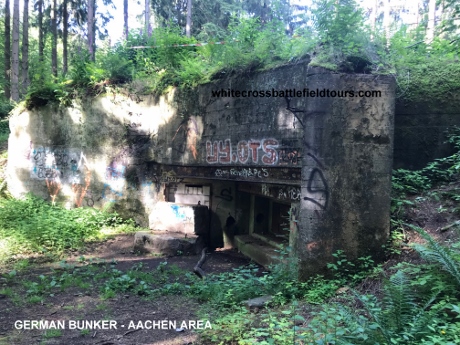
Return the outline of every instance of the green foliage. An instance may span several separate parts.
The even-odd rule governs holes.
[[[407,226],[416,231],[428,242],[428,245],[413,244],[413,247],[419,252],[422,257],[428,261],[436,263],[439,265],[453,277],[460,286],[460,257],[459,253],[456,253],[449,249],[448,247],[442,246],[438,243],[428,234],[421,228],[411,224],[407,224]]]
[[[124,222],[115,214],[106,213],[89,208],[78,208],[70,210],[54,206],[29,194],[24,200],[13,199],[0,199],[0,206],[0,256],[0,260],[5,260],[16,254],[36,252],[41,253],[60,253],[64,250],[79,248],[86,242],[98,239],[103,237],[99,230],[103,227],[116,226]],[[128,222],[132,232],[133,228],[132,222]],[[130,230],[126,226],[123,230]]]
[[[8,116],[8,115],[13,108],[13,104],[8,100],[6,100],[0,97],[0,119],[2,119]]]
[[[9,121],[5,119],[1,120],[0,121],[0,144],[6,142],[8,139],[10,133],[9,126]],[[3,151],[2,155],[6,154]]]
[[[251,314],[245,307],[237,307],[231,312],[227,311],[220,317],[213,321],[213,329],[201,333],[200,335],[203,340],[209,341],[213,344],[229,344],[238,342],[242,343],[243,340],[248,338],[249,333],[255,320],[254,314]]]
[[[247,299],[261,296],[264,292],[262,281],[255,275],[258,269],[255,265],[233,269],[233,272],[225,272],[217,275],[211,276],[207,279],[198,281],[190,287],[190,293],[201,301],[206,301],[214,305],[219,309],[231,308],[236,306],[241,302]]]
[[[457,178],[460,168],[460,129],[456,127],[452,127],[447,134],[447,142],[454,147],[455,153],[447,157],[436,159],[432,162],[422,169],[413,171],[402,169],[394,170],[392,176],[392,195],[391,212],[395,221],[403,216],[406,206],[414,206],[415,204],[406,198],[408,194],[414,195],[415,194],[428,191],[431,188],[441,183],[445,183],[453,181]],[[457,196],[452,194],[451,199],[456,200]]]

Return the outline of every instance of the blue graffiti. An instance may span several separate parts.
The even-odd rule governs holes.
[[[183,220],[187,219],[186,218],[186,216],[182,209],[177,205],[171,205],[171,209],[172,209],[174,214],[176,218]]]
[[[122,197],[123,195],[122,191],[118,191],[112,188],[110,184],[105,183],[103,186],[102,195],[102,199],[104,199],[111,202],[115,202],[117,200],[114,198],[109,198],[110,196],[106,194],[111,194],[111,193],[115,196]],[[107,190],[108,188],[108,192]]]

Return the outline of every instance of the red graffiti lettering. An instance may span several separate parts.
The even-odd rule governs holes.
[[[207,141],[206,144],[206,159],[207,163],[214,164],[212,163],[217,163],[218,159],[218,143],[216,142],[212,143],[211,141]]]
[[[268,165],[272,165],[276,164],[278,159],[277,154],[276,148],[278,147],[278,141],[274,139],[265,139],[262,146],[265,153],[266,154],[262,156],[262,161],[263,163]]]
[[[231,161],[231,144],[230,139],[226,139],[224,142],[220,141],[219,144],[219,162],[224,164],[232,162]]]
[[[239,143],[238,141],[237,149],[238,159],[240,163],[244,164],[248,161],[249,155],[249,147],[247,142],[245,141],[240,141]]]
[[[254,163],[258,163],[258,151],[261,145],[260,146],[260,141],[250,141],[249,144],[250,149],[251,147],[252,155],[252,162]]]

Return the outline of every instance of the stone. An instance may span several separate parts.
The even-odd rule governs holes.
[[[250,309],[261,308],[265,307],[267,303],[269,303],[273,298],[273,296],[267,295],[265,296],[263,296],[247,300],[243,302],[244,305]]]
[[[136,232],[134,239],[134,246],[133,250],[136,252],[161,254],[169,256],[184,255],[194,255],[200,252],[203,246],[203,242],[197,235],[187,235],[180,233],[159,231],[155,232]]]

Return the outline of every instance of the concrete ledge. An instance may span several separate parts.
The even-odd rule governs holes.
[[[235,242],[236,246],[240,252],[247,256],[259,264],[267,268],[272,264],[276,264],[280,262],[279,257],[279,253],[275,251],[279,249],[272,246],[261,240],[256,238],[249,235],[239,235],[235,237]]]

